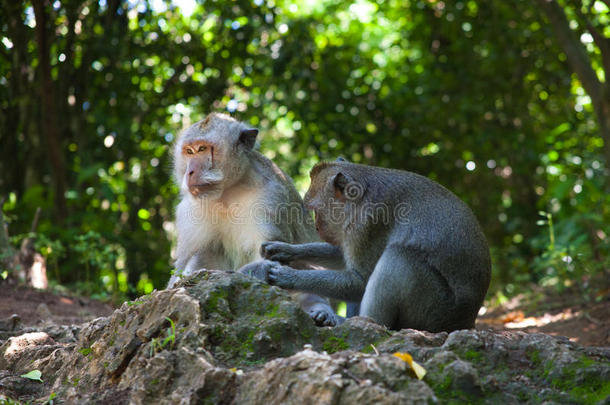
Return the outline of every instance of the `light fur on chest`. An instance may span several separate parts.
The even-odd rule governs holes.
[[[259,198],[257,191],[243,191],[231,196],[232,203],[226,205],[221,202],[210,202],[203,200],[190,200],[188,205],[183,202],[177,207],[181,214],[176,217],[183,220],[177,227],[186,231],[182,233],[183,237],[178,239],[178,250],[193,255],[202,250],[221,252],[224,256],[223,262],[227,263],[232,269],[236,269],[244,265],[260,258],[259,247],[266,239],[261,225],[256,218],[256,202]]]

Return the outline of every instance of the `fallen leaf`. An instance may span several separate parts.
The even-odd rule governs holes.
[[[25,378],[32,380],[43,382],[43,380],[41,380],[41,377],[42,373],[38,370],[33,370],[29,372],[20,376],[20,377]]]
[[[416,376],[419,380],[423,379],[427,371],[423,367],[413,360],[412,356],[408,353],[396,352],[392,354],[398,358],[404,361],[409,365]]]
[[[238,369],[234,367],[229,369],[231,370],[230,371],[240,376],[243,375],[243,371],[240,369]]]
[[[512,311],[500,318],[503,323],[516,322],[521,322],[525,317],[523,311]]]

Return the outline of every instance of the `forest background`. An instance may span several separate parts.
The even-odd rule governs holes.
[[[500,301],[538,285],[555,289],[576,288],[584,294],[610,287],[610,90],[606,79],[610,71],[610,1],[432,0],[329,1],[255,0],[218,1],[170,0],[0,0],[0,196],[13,247],[29,235],[36,210],[41,209],[34,242],[46,260],[50,282],[96,297],[132,298],[164,286],[171,272],[171,253],[175,238],[173,214],[178,192],[171,178],[171,144],[183,128],[213,111],[224,111],[261,129],[261,151],[293,177],[301,194],[307,189],[309,169],[317,162],[343,156],[354,162],[415,171],[443,184],[470,205],[480,221],[490,243],[493,259],[493,279],[489,297]]]

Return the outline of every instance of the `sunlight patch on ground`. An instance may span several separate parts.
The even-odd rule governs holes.
[[[9,357],[17,355],[26,348],[30,346],[34,346],[42,344],[50,339],[49,335],[44,332],[35,332],[31,333],[27,333],[17,337],[13,337],[9,339],[9,345],[4,355]]]
[[[554,314],[545,313],[544,315],[538,317],[532,316],[526,317],[523,311],[513,311],[499,317],[495,318],[479,320],[480,322],[489,324],[502,325],[507,329],[519,329],[531,327],[541,327],[551,323],[562,322],[577,318],[583,315],[581,311],[574,312],[569,308],[564,311]]]

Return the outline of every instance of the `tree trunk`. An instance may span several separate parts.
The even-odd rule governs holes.
[[[62,153],[59,128],[58,126],[55,91],[51,75],[50,52],[50,42],[47,28],[49,3],[48,0],[33,0],[33,5],[36,23],[36,39],[38,50],[41,97],[42,103],[42,120],[41,131],[46,139],[49,153],[49,160],[52,167],[55,193],[55,203],[56,215],[61,222],[67,217],[67,208],[65,196],[66,188],[66,176]]]
[[[598,78],[586,49],[572,30],[563,8],[556,0],[538,0],[538,4],[546,15],[557,38],[559,44],[566,54],[568,63],[579,79],[584,89],[590,97],[596,116],[600,135],[604,143],[605,170],[610,170],[610,90],[607,85],[610,77],[610,71],[605,71],[606,82],[601,82]],[[592,31],[596,44],[600,47],[605,66],[610,66],[610,49],[607,45],[608,38],[604,37],[589,24],[588,29]],[[605,188],[610,191],[610,176],[605,176]]]

